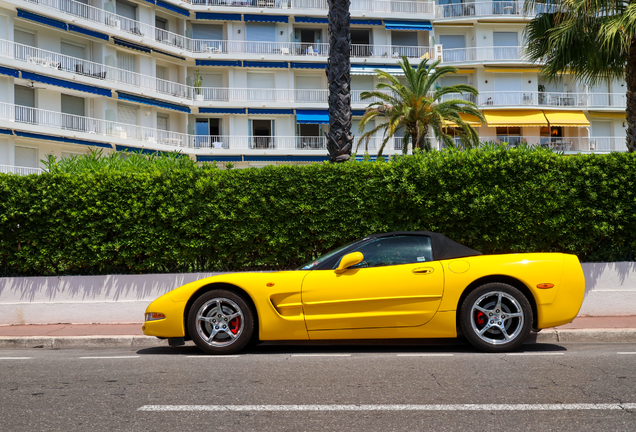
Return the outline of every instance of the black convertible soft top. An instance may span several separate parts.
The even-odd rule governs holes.
[[[448,238],[442,234],[426,231],[400,231],[387,233],[371,235],[365,238],[378,238],[405,235],[419,235],[431,237],[432,248],[434,260],[441,260],[473,256],[482,255],[482,253],[471,249],[456,242]]]

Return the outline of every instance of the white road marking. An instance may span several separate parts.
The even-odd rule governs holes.
[[[397,354],[398,357],[449,357],[454,355],[450,353],[406,353],[404,354]]]
[[[222,411],[252,412],[259,411],[271,412],[276,411],[281,412],[304,411],[553,411],[576,410],[613,410],[636,409],[636,403],[586,404],[578,404],[460,404],[412,405],[408,404],[396,405],[363,404],[357,405],[147,405],[140,407],[137,411],[150,411],[154,412],[181,411],[189,412],[204,411],[209,411],[213,412]]]
[[[188,358],[206,358],[210,359],[219,358],[234,358],[241,357],[238,355],[194,355],[185,356]]]
[[[32,359],[32,357],[0,357],[0,360],[23,360]]]
[[[292,357],[349,357],[352,355],[350,354],[292,354]]]
[[[521,353],[508,353],[505,355],[514,356],[531,356],[550,355],[564,355],[564,353],[558,352],[559,353],[549,352],[523,352]]]
[[[617,352],[618,355],[636,355],[636,352]]]
[[[80,357],[80,359],[127,359],[138,358],[141,356],[89,356],[85,357]]]

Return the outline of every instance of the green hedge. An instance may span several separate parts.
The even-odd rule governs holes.
[[[636,154],[622,154],[565,156],[542,150],[489,148],[466,151],[445,151],[398,158],[390,163],[352,162],[336,165],[286,166],[239,170],[220,170],[182,162],[171,169],[126,169],[102,167],[89,171],[61,172],[30,176],[0,175],[0,275],[98,274],[294,268],[322,252],[368,234],[397,230],[433,230],[485,253],[556,251],[575,253],[584,261],[610,261],[631,260],[631,249],[636,250]]]

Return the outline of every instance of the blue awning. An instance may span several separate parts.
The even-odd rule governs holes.
[[[244,14],[244,22],[263,22],[284,23],[288,23],[288,16],[265,15],[249,14]]]
[[[117,45],[136,50],[143,52],[150,53],[151,49],[141,45],[134,43],[115,37],[113,37],[113,42]]]
[[[145,154],[153,155],[158,154],[165,154],[167,155],[172,154],[176,154],[178,158],[189,157],[181,152],[173,151],[162,151],[144,148],[133,147],[131,146],[115,145],[115,151],[122,151],[138,153]]]
[[[239,67],[243,66],[241,61],[223,60],[200,60],[196,59],[196,65],[199,66],[218,66],[235,67]]]
[[[157,107],[162,108],[173,110],[186,113],[192,113],[189,107],[184,106],[176,104],[164,102],[149,98],[139,96],[122,92],[118,92],[118,99]]]
[[[329,156],[313,156],[309,155],[287,156],[268,156],[244,155],[244,161],[257,162],[321,162],[329,160]]]
[[[19,70],[7,67],[4,67],[0,66],[0,74],[11,76],[17,78],[19,78]]]
[[[304,17],[294,17],[296,23],[297,23],[328,24],[328,19],[326,18],[305,17]]]
[[[185,57],[180,56],[163,51],[159,50],[153,48],[152,51],[153,52],[181,60],[185,60]]]
[[[242,162],[243,160],[242,156],[222,156],[202,155],[196,155],[196,162]]]
[[[9,129],[0,129],[0,134],[13,135],[13,131]]]
[[[398,30],[421,31],[432,31],[433,29],[432,24],[428,21],[414,21],[392,20],[384,20],[385,29],[390,30]]]
[[[83,145],[100,147],[109,149],[113,149],[111,145],[107,143],[89,141],[71,138],[62,137],[30,133],[31,132],[14,131],[15,135],[21,137],[44,140],[61,142],[73,144],[78,144]]]
[[[291,68],[298,69],[321,69],[325,70],[327,67],[327,63],[318,63],[296,62],[291,62],[290,64]]]
[[[350,22],[351,25],[379,25],[379,26],[383,25],[383,24],[382,20],[362,19],[351,19]]]
[[[253,108],[249,108],[248,110],[248,114],[255,114],[278,115],[293,115],[293,109],[275,109],[263,108],[259,109]]]
[[[246,109],[247,108],[208,108],[200,107],[199,109],[199,113],[202,114],[247,114]]]
[[[110,89],[107,89],[90,85],[87,85],[74,82],[46,76],[30,72],[22,71],[21,74],[23,79],[30,80],[61,87],[107,97],[112,97],[112,93]]]
[[[18,14],[17,13],[18,18],[22,18],[30,20],[38,23],[57,28],[67,31],[67,25],[65,22],[35,14],[18,8],[17,10]]]
[[[187,17],[190,17],[190,13],[189,11],[185,9],[160,0],[156,0],[156,5],[158,6]]]
[[[155,1],[153,0],[144,0],[152,4],[155,4]]]
[[[72,24],[68,24],[68,30],[86,35],[107,41],[109,41],[109,35],[88,29]]]
[[[351,64],[351,75],[376,75],[375,69],[379,69],[388,73],[396,75],[404,75],[403,70],[397,65],[383,65],[363,64],[365,65],[357,64]]]
[[[235,21],[241,21],[241,14],[220,13],[200,12],[196,12],[196,19],[207,20]]]
[[[366,111],[364,110],[352,110],[352,116],[362,116],[364,115]]]
[[[243,61],[243,67],[250,67],[273,68],[287,68],[289,67],[289,63],[285,62],[276,62],[254,61]]]
[[[329,124],[329,115],[328,110],[314,110],[296,109],[296,117],[297,123],[302,124]]]

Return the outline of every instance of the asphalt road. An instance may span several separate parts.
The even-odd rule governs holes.
[[[202,356],[194,347],[125,349],[0,350],[0,431],[71,431],[100,430],[149,431],[204,430],[220,431],[341,430],[370,431],[401,430],[483,430],[636,431],[636,345],[614,344],[527,345],[514,355],[480,354],[463,344],[430,345],[426,344],[293,345],[261,345],[242,355],[229,357]]]

